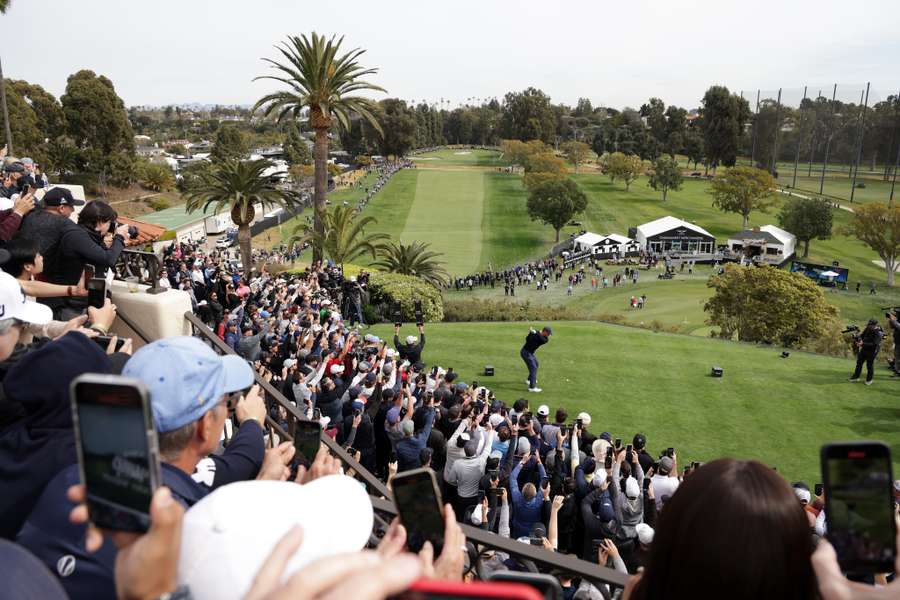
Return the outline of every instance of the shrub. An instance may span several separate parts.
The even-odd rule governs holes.
[[[149,199],[145,201],[147,205],[155,211],[160,211],[169,208],[171,205],[169,201],[165,198],[158,197],[154,197]]]
[[[444,310],[443,301],[440,293],[436,288],[416,277],[391,273],[377,272],[372,272],[369,280],[370,304],[374,313],[386,320],[393,320],[393,306],[396,301],[400,303],[404,321],[414,321],[414,300],[422,300],[424,319],[429,322],[440,321],[444,319]]]
[[[541,321],[564,320],[583,320],[587,317],[583,314],[564,307],[533,305],[529,302],[515,303],[473,298],[448,300],[444,305],[444,320],[448,322],[508,321],[526,321],[537,320]]]
[[[175,185],[175,181],[170,168],[166,165],[152,164],[144,166],[141,181],[142,185],[148,189],[159,192],[163,192],[172,189]]]

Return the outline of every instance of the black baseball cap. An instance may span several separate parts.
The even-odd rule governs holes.
[[[85,201],[74,198],[70,190],[62,187],[55,187],[46,192],[42,199],[42,203],[46,206],[81,206],[85,204]]]
[[[20,162],[16,161],[17,162],[12,162],[8,164],[4,167],[4,171],[10,173],[24,173],[25,169],[24,165]]]

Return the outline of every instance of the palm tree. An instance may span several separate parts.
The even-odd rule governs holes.
[[[249,281],[252,267],[250,226],[256,215],[255,204],[261,204],[265,209],[273,205],[293,210],[301,205],[300,197],[293,192],[277,188],[281,173],[265,174],[273,164],[265,159],[249,161],[242,161],[233,159],[216,163],[207,171],[200,173],[197,183],[193,185],[187,195],[186,212],[193,212],[199,209],[205,213],[210,206],[214,207],[214,213],[225,207],[230,208],[231,218],[238,228],[238,239],[244,275]]]
[[[309,112],[309,124],[315,132],[314,157],[315,173],[314,184],[315,230],[319,235],[315,243],[325,239],[324,222],[326,212],[328,141],[328,132],[336,123],[345,130],[350,130],[350,117],[353,112],[360,115],[380,134],[382,130],[373,113],[377,105],[372,100],[351,94],[365,90],[386,92],[383,88],[364,81],[363,77],[377,73],[377,69],[365,69],[356,61],[365,51],[358,48],[339,54],[343,38],[326,38],[313,32],[311,36],[290,36],[287,41],[276,47],[285,59],[284,63],[264,58],[280,74],[257,77],[256,79],[271,79],[285,84],[289,89],[267,94],[257,102],[253,110],[263,108],[265,117],[277,112],[277,122],[287,119],[299,119],[306,108]],[[313,260],[322,259],[322,248],[314,244]]]
[[[6,142],[8,154],[12,155],[13,151],[11,129],[9,119],[6,95],[6,83],[2,71],[2,64],[0,64],[0,108],[4,117]],[[0,0],[0,14],[5,14],[9,7],[10,0]]]
[[[376,218],[369,216],[359,218],[354,208],[350,206],[336,205],[326,212],[322,221],[323,231],[319,231],[315,225],[311,227],[307,222],[296,226],[288,246],[303,245],[308,242],[314,246],[320,248],[324,255],[341,265],[368,253],[374,259],[382,247],[382,243],[390,238],[384,233],[366,234],[365,229],[368,225],[378,223]]]
[[[382,258],[372,265],[391,272],[418,277],[439,288],[447,282],[449,276],[445,270],[442,263],[436,259],[444,254],[428,251],[429,243],[416,242],[406,245],[401,242],[396,244],[392,242],[382,248]]]

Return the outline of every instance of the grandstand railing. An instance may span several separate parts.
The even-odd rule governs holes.
[[[478,559],[487,549],[505,553],[526,565],[539,565],[548,570],[565,572],[592,582],[606,584],[615,588],[622,588],[626,584],[628,576],[612,569],[567,555],[556,553],[465,524],[461,524],[468,541],[472,544],[474,552],[470,551],[470,557]],[[386,485],[351,456],[329,436],[323,436],[323,442],[334,455],[355,472],[358,478],[366,484],[378,522],[385,526],[397,513],[390,491]],[[276,433],[282,441],[291,441],[296,422],[309,419],[280,392],[254,371],[256,383],[275,401],[285,408],[288,416],[289,427],[287,432],[267,416],[266,428],[271,443]],[[227,345],[193,313],[188,312],[183,316],[191,325],[196,336],[202,339],[220,354],[234,354],[233,350]],[[386,520],[377,515],[387,515]]]
[[[121,253],[113,268],[115,274],[115,278],[130,283],[148,286],[147,293],[154,294],[165,292],[167,288],[162,288],[159,284],[159,275],[161,268],[161,263],[158,256],[151,252],[124,249]]]

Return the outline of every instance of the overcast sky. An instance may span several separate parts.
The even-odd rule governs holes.
[[[689,108],[696,107],[706,87],[719,82],[735,91],[811,85],[817,90],[836,81],[853,85],[871,80],[876,101],[900,86],[900,42],[897,0],[759,0],[751,2],[693,0],[566,1],[501,0],[400,1],[308,0],[12,0],[10,11],[1,18],[5,42],[0,52],[5,76],[38,83],[58,96],[63,93],[67,76],[85,67],[110,78],[127,105],[189,103],[251,104],[272,86],[251,79],[267,72],[261,56],[275,57],[273,45],[288,35],[311,32],[344,34],[347,47],[365,47],[364,64],[380,69],[372,80],[402,99],[451,99],[454,106],[470,97],[487,98],[531,86],[542,88],[554,101],[574,104],[580,95],[605,106],[638,106],[652,96]]]

